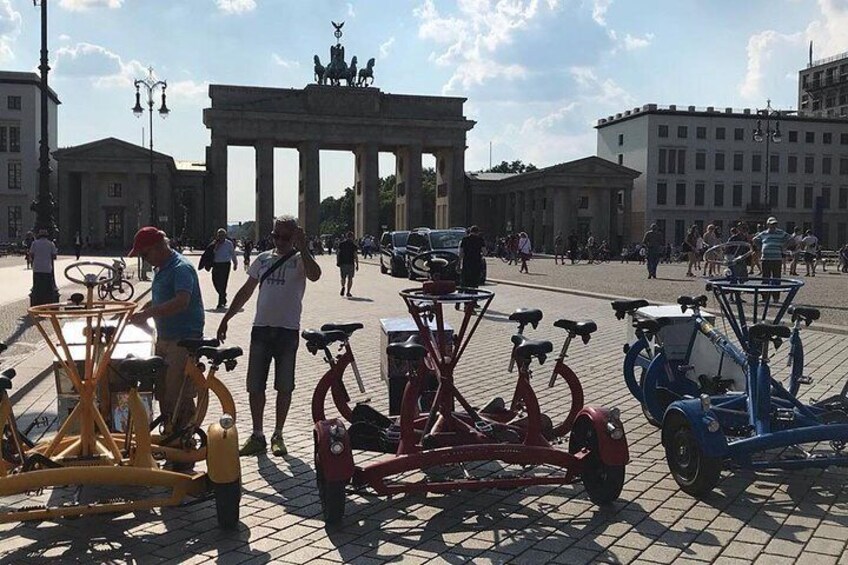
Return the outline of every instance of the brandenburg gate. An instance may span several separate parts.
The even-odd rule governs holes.
[[[356,75],[356,57],[349,66],[344,60],[344,47],[338,43],[331,47],[331,60],[325,68],[315,56],[316,82],[302,89],[209,85],[210,107],[203,110],[204,125],[211,130],[211,143],[207,150],[206,161],[211,183],[206,213],[216,226],[225,226],[227,219],[227,167],[229,146],[251,146],[255,148],[256,170],[255,204],[257,237],[270,233],[274,215],[274,147],[295,148],[299,151],[299,220],[308,235],[319,235],[320,205],[319,150],[345,150],[354,152],[355,233],[357,237],[379,234],[379,193],[378,155],[382,150],[396,155],[396,230],[422,226],[422,155],[428,153],[436,156],[436,227],[461,226],[467,222],[464,156],[466,145],[466,134],[476,123],[463,117],[464,98],[386,94],[367,84],[374,65],[373,59]],[[337,39],[341,37],[340,25],[335,24]]]

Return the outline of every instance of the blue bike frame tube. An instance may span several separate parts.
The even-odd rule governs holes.
[[[636,377],[635,372],[635,368],[643,365],[639,362],[644,359],[641,355],[643,351],[649,351],[649,345],[647,341],[644,337],[639,337],[631,346],[625,356],[623,367],[623,371],[625,382],[633,397],[637,399],[640,403],[644,402],[641,386]]]
[[[644,394],[646,390],[657,391],[662,385],[665,389],[667,383],[662,383],[662,377],[667,375],[666,371],[670,371],[670,367],[664,352],[661,350],[653,359],[645,375],[642,401],[654,419],[661,423],[664,415],[662,408],[657,401],[657,394]]]
[[[789,429],[743,439],[728,443],[728,456],[734,458],[748,458],[752,453],[802,444],[833,440],[848,441],[848,424],[832,424]]]

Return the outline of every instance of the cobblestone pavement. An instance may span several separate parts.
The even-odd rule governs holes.
[[[240,531],[229,534],[216,529],[214,502],[131,515],[0,526],[0,561],[7,563],[40,562],[44,560],[153,563],[171,561],[238,563],[284,562],[289,563],[523,563],[642,562],[793,563],[801,556],[817,565],[848,561],[845,550],[848,512],[847,474],[840,470],[726,474],[715,492],[702,503],[680,492],[667,470],[658,431],[647,423],[624,385],[621,370],[624,323],[616,321],[607,301],[505,285],[490,285],[497,296],[458,368],[457,384],[472,404],[480,405],[496,395],[509,395],[515,379],[506,370],[514,326],[505,319],[517,306],[541,307],[546,316],[539,328],[527,334],[561,343],[565,334],[551,324],[559,317],[594,318],[600,328],[588,345],[574,346],[568,361],[582,379],[587,403],[621,407],[632,457],[621,499],[606,509],[595,507],[579,485],[385,498],[350,494],[343,527],[327,530],[322,524],[313,468],[309,402],[314,385],[326,366],[301,347],[298,354],[297,389],[285,435],[290,456],[242,458],[243,490]],[[385,386],[379,376],[380,318],[406,315],[397,292],[411,283],[381,275],[374,265],[363,265],[356,278],[353,300],[338,297],[337,272],[330,257],[319,259],[326,271],[321,281],[308,287],[302,326],[309,327],[330,321],[362,321],[366,326],[352,340],[372,404],[381,411],[387,408]],[[803,397],[831,393],[847,377],[848,337],[808,331],[805,336],[809,373],[815,380]],[[556,418],[569,403],[565,386],[546,387],[550,360],[533,379],[545,411]],[[52,384],[48,378],[17,404],[28,417],[55,413]],[[223,376],[237,402],[242,440],[249,431],[246,393],[243,385],[247,363],[244,358],[234,371]],[[247,347],[254,303],[231,322],[229,343]],[[209,275],[202,275],[207,305],[215,303]],[[209,312],[206,333],[212,335],[222,314]],[[245,276],[238,272],[230,282],[233,293]]]
[[[626,264],[615,261],[610,263],[589,265],[584,261],[575,266],[554,264],[553,258],[543,256],[532,259],[529,263],[530,274],[520,274],[516,266],[506,264],[497,258],[487,258],[488,277],[545,286],[574,289],[616,296],[643,298],[654,301],[675,302],[678,296],[685,294],[704,294],[704,279],[686,277],[686,264],[680,263],[659,265],[657,280],[648,280],[646,267],[633,262]],[[796,299],[796,303],[811,305],[822,309],[822,323],[848,327],[848,275],[838,273],[833,265],[824,273],[819,272],[816,277],[797,277],[805,282]],[[804,274],[804,267],[800,264],[798,272]],[[715,302],[711,300],[710,307],[717,309]]]

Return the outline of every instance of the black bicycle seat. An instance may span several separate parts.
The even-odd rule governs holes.
[[[667,318],[658,318],[656,319],[650,319],[636,320],[633,324],[634,328],[650,334],[656,335],[660,329],[670,324],[672,322]]]
[[[554,325],[576,335],[583,336],[587,336],[598,330],[597,325],[593,320],[574,321],[566,319],[560,319],[555,322]]]
[[[706,307],[707,303],[707,296],[705,295],[696,296],[696,297],[683,295],[679,297],[677,301],[678,304],[684,307],[692,307],[696,306],[701,307]]]
[[[157,356],[153,356],[148,358],[143,358],[129,357],[118,362],[117,367],[118,372],[123,379],[132,387],[140,386],[143,388],[147,388],[151,387],[156,377],[160,372],[165,370],[167,365],[162,357]]]
[[[8,347],[5,343],[0,342],[0,353],[3,353]]]
[[[219,340],[214,338],[187,338],[178,341],[177,345],[188,350],[192,355],[196,354],[197,350],[202,347],[216,347],[220,346]]]
[[[540,309],[524,308],[519,308],[510,315],[508,319],[511,321],[517,322],[523,325],[532,324],[535,329],[543,317],[543,313]]]
[[[0,373],[0,390],[12,390],[12,380],[16,375],[15,369],[10,368]]]
[[[775,338],[789,338],[791,331],[789,327],[779,324],[774,324],[758,323],[751,327],[748,332],[749,338],[754,341],[764,341]]]
[[[414,335],[405,341],[390,344],[386,350],[388,355],[395,358],[410,361],[417,361],[423,359],[426,355],[427,351],[425,347],[417,342]]]
[[[348,336],[344,331],[338,330],[323,331],[313,330],[305,330],[301,333],[301,337],[306,340],[308,344],[312,344],[319,348],[323,348],[335,342],[343,341],[347,340]]]
[[[331,323],[325,324],[321,326],[321,331],[327,332],[328,331],[342,331],[348,336],[352,335],[355,331],[364,327],[362,323],[355,322],[353,323]]]
[[[817,308],[802,306],[793,306],[795,305],[789,307],[789,313],[791,314],[791,318],[793,322],[800,320],[804,321],[808,327],[813,321],[820,319],[821,312]]]
[[[223,363],[237,358],[243,355],[242,347],[234,346],[232,347],[217,347],[200,347],[197,351],[197,357],[200,358],[206,357],[214,365],[219,365]]]
[[[612,307],[616,314],[617,319],[623,319],[626,313],[634,311],[638,309],[649,305],[648,301],[643,299],[637,300],[617,300],[612,302]]]
[[[522,359],[526,360],[536,356],[542,364],[543,363],[547,354],[553,350],[553,344],[549,341],[524,339],[514,350],[513,355],[518,359]]]

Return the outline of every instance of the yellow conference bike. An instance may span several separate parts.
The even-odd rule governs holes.
[[[84,260],[67,266],[65,274],[69,281],[83,285],[87,292],[73,294],[69,302],[30,307],[30,316],[53,355],[57,387],[57,433],[36,442],[28,437],[33,425],[22,433],[17,424],[9,396],[15,372],[9,368],[0,375],[0,523],[111,513],[123,513],[191,503],[215,496],[219,527],[232,529],[238,525],[241,484],[235,404],[229,391],[216,374],[221,367],[230,372],[243,352],[237,347],[221,348],[216,340],[194,339],[179,343],[190,351],[178,402],[197,400],[196,410],[189,422],[177,422],[174,418],[152,417],[155,382],[164,376],[165,361],[152,355],[152,337],[127,322],[138,306],[135,302],[95,300],[94,292],[104,279],[114,276],[111,265]],[[223,415],[203,429],[210,401],[216,397]],[[147,342],[137,336],[139,332],[148,336]]]

